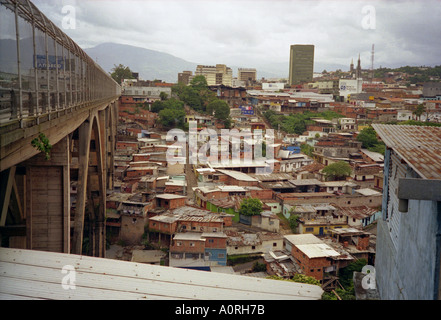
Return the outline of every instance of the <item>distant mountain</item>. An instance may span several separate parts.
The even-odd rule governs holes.
[[[195,72],[197,65],[202,63],[193,63],[166,53],[138,47],[127,45],[112,43],[104,43],[91,48],[84,49],[84,51],[102,67],[106,71],[110,72],[114,65],[122,64],[129,67],[134,72],[139,72],[141,78],[145,80],[150,80],[159,79],[164,81],[173,83],[177,82],[178,73],[187,70]],[[288,78],[289,70],[289,62],[281,63],[264,63],[253,66],[257,71],[257,78],[260,79],[263,77],[267,79],[274,78]],[[314,68],[314,72],[321,72],[325,69],[329,71],[340,69],[345,70],[349,67],[336,64],[330,65],[316,62]],[[242,66],[227,65],[233,69],[233,76],[237,76],[237,69]]]
[[[122,64],[129,67],[134,72],[138,72],[141,78],[145,80],[152,80],[159,79],[168,82],[177,82],[178,73],[187,70],[195,72],[197,64],[182,59],[166,53],[133,46],[111,43],[104,43],[91,48],[84,49],[84,51],[106,71],[111,72],[112,68],[116,65]]]
[[[86,53],[102,67],[105,71],[110,72],[115,65],[122,64],[129,67],[134,72],[138,72],[141,79],[148,80],[153,80],[157,79],[173,83],[177,82],[178,73],[187,70],[195,72],[197,65],[202,63],[193,63],[166,53],[134,46],[112,43],[104,43],[94,47],[83,49]],[[279,63],[264,62],[250,67],[256,68],[258,80],[263,77],[267,79],[276,78],[288,78],[289,70],[289,62]],[[3,68],[2,72],[15,72],[16,56],[16,41],[5,39],[0,39],[0,64]],[[349,68],[341,65],[326,65],[315,62],[314,72],[321,72],[325,69],[329,71],[335,70],[340,68],[344,70]],[[23,52],[33,52],[32,38],[22,39],[21,48]],[[31,67],[33,63],[33,59],[32,55],[22,54],[22,67]],[[233,76],[237,76],[237,69],[244,66],[228,65],[233,71]],[[217,63],[213,61],[213,66]],[[45,54],[39,52],[36,54]]]

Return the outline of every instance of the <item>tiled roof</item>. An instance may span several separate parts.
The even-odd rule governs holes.
[[[441,179],[441,127],[418,126],[398,125],[373,124],[373,127],[387,146],[391,148],[419,174],[422,178],[429,179]]]

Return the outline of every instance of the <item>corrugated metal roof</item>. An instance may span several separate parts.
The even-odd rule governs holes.
[[[423,178],[428,179],[441,179],[441,127],[418,126],[396,125],[372,124],[373,127],[384,142],[388,147],[393,149],[403,160]]]
[[[157,198],[169,200],[178,199],[186,198],[186,196],[177,195],[173,194],[157,194],[156,197]]]
[[[228,170],[216,170],[218,171],[233,178],[237,180],[244,181],[253,182],[258,181],[257,179],[253,178],[247,174],[238,171]]]
[[[108,259],[68,254],[38,251],[0,248],[0,299],[16,299],[103,300],[167,299],[180,300],[184,299],[201,300],[279,300],[320,299],[323,292],[320,286],[293,282],[254,278],[236,275],[207,272]],[[65,273],[61,272],[67,266],[71,268]],[[74,279],[71,274],[74,269],[75,275]]]
[[[340,254],[328,245],[324,243],[315,243],[313,244],[308,244],[296,245],[297,248],[310,258],[331,257],[335,257],[340,255]]]
[[[295,245],[314,244],[318,244],[323,243],[319,238],[312,234],[291,234],[289,235],[285,235],[284,238],[292,244]]]

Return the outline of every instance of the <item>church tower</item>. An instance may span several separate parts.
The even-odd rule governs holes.
[[[361,66],[360,53],[359,55],[357,69],[356,68],[355,77],[356,79],[361,78],[362,74],[361,73]]]

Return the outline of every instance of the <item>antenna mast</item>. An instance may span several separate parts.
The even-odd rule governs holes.
[[[374,44],[372,44],[372,48],[371,61],[371,75],[370,79],[371,83],[372,83],[374,76]]]

